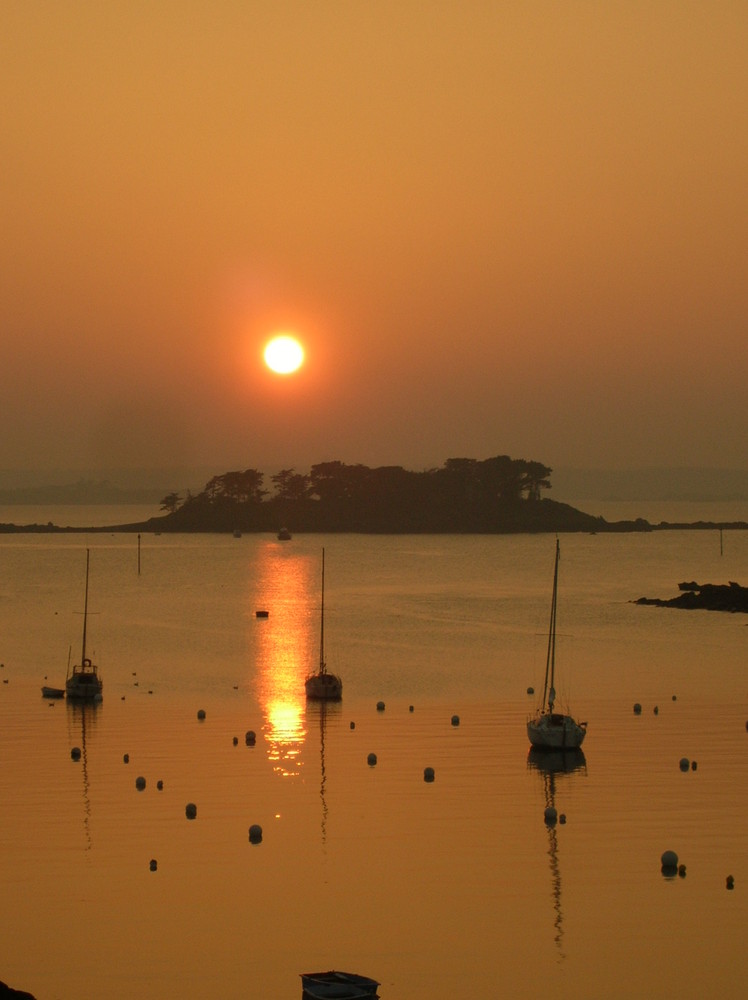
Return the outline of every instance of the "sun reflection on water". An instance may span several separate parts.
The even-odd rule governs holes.
[[[268,617],[256,621],[254,627],[259,628],[257,688],[264,719],[263,730],[269,758],[275,771],[286,778],[299,775],[303,764],[302,752],[306,736],[304,680],[314,656],[315,609],[309,595],[314,593],[313,563],[307,556],[294,553],[284,546],[270,543],[260,551],[257,590],[254,596],[256,606],[268,610]]]

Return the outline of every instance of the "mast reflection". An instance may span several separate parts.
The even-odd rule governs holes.
[[[322,846],[326,845],[328,808],[326,796],[327,786],[327,776],[325,756],[325,743],[326,729],[328,717],[334,713],[339,715],[341,710],[340,702],[331,702],[323,699],[310,701],[307,706],[307,715],[310,731],[316,715],[319,726],[320,768],[320,791],[321,813],[320,825]]]
[[[277,773],[285,777],[299,776],[303,764],[302,752],[307,733],[305,715],[304,679],[313,656],[312,617],[309,596],[313,591],[312,562],[308,556],[291,552],[282,546],[268,543],[259,553],[257,600],[270,611],[268,617],[257,621],[258,657],[257,694],[264,716],[264,734],[268,749],[268,757]]]
[[[94,701],[79,701],[66,699],[68,716],[68,731],[70,742],[77,739],[80,732],[80,742],[83,783],[83,796],[84,810],[83,817],[84,835],[86,843],[86,852],[92,849],[91,821],[91,806],[89,792],[88,752],[88,738],[96,723],[97,713],[101,708],[100,704]]]
[[[546,809],[551,808],[555,809],[556,782],[557,778],[581,770],[586,771],[586,760],[582,749],[553,750],[530,748],[528,755],[528,768],[539,772],[542,776]],[[554,915],[554,941],[559,953],[559,962],[566,957],[563,947],[563,935],[562,884],[558,850],[558,833],[555,821],[546,823],[549,841],[548,852],[551,877]]]

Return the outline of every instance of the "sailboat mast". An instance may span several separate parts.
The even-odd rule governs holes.
[[[549,635],[544,687],[543,702],[543,710],[548,703],[548,710],[552,713],[555,700],[555,689],[554,685],[555,663],[556,621],[558,569],[560,550],[559,541],[557,538],[555,560]]]
[[[87,619],[88,596],[89,574],[89,566],[90,550],[87,548],[86,575],[84,610],[82,642],[81,667],[84,667],[86,656],[86,641]]]
[[[320,673],[325,673],[324,646],[324,595],[325,573],[325,550],[323,546],[322,553],[322,566],[321,589],[321,615],[320,638]]]

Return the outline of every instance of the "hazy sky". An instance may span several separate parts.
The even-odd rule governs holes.
[[[748,462],[748,4],[743,0],[551,0],[339,0],[141,0],[4,0],[0,6],[0,80],[2,84],[0,327],[2,339],[0,468],[212,467],[305,468],[328,459],[425,469],[457,456],[483,458],[504,453],[560,466],[745,466]],[[264,341],[277,329],[296,330],[308,350],[306,366],[294,377],[270,376],[260,359]]]

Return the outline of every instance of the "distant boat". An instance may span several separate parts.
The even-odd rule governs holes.
[[[242,537],[242,532],[238,529],[234,529],[233,533],[233,537],[238,539]]]
[[[342,699],[342,680],[338,675],[328,672],[326,667],[324,645],[324,598],[325,576],[325,551],[323,547],[322,554],[321,616],[320,623],[320,651],[319,670],[315,673],[308,675],[305,681],[306,698],[338,701]]]
[[[318,998],[357,998],[361,997],[376,998],[379,982],[372,978],[353,973],[334,970],[324,972],[309,973],[301,975],[304,996]]]
[[[43,698],[52,699],[59,699],[65,697],[65,689],[61,688],[46,686],[42,686],[41,690]]]
[[[292,536],[290,532],[287,528],[283,527],[278,531],[277,536],[278,540],[291,540]]]
[[[560,546],[557,538],[553,585],[553,591],[543,698],[539,712],[527,722],[527,735],[533,747],[545,749],[569,749],[581,747],[586,734],[586,723],[580,723],[567,714],[553,712],[556,699],[555,684],[556,611],[557,607],[558,571],[560,552]]]
[[[71,674],[69,666],[65,689],[68,699],[73,699],[91,701],[101,701],[103,696],[103,682],[98,673],[98,668],[86,654],[89,572],[90,550],[87,549],[85,594],[82,645],[81,661],[79,665],[74,665]]]

